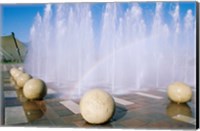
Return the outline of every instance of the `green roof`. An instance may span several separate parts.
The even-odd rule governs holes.
[[[2,60],[5,62],[6,61],[16,62],[20,62],[20,57],[17,50],[14,40],[13,36],[11,35],[7,36],[2,36],[1,39],[1,45],[0,52],[2,56]],[[15,37],[17,45],[19,49],[19,51],[21,55],[21,59],[24,60],[27,50],[24,44],[16,38]]]

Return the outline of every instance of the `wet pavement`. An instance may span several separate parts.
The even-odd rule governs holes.
[[[166,94],[166,90],[155,89],[143,91],[133,91],[128,94],[124,95],[112,95],[116,103],[116,107],[114,115],[110,121],[104,124],[98,125],[92,125],[86,122],[82,117],[79,110],[79,99],[70,99],[66,97],[62,97],[61,92],[56,90],[53,86],[48,86],[48,92],[43,100],[27,100],[24,96],[22,90],[15,89],[15,86],[8,71],[10,67],[5,67],[2,71],[3,91],[4,99],[3,103],[4,109],[4,122],[5,126],[22,126],[45,127],[58,127],[91,128],[123,128],[146,129],[196,129],[196,99],[195,90],[193,90],[193,97],[191,101],[186,104],[178,104],[171,102],[168,98]]]

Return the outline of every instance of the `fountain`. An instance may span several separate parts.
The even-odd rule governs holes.
[[[195,21],[192,10],[188,9],[183,20],[180,16],[180,12],[181,6],[177,3],[170,12],[170,17],[169,22],[165,20],[163,14],[163,3],[157,2],[153,11],[153,15],[152,20],[146,21],[144,17],[144,10],[139,3],[130,3],[126,9],[122,8],[124,3],[105,3],[99,24],[94,24],[94,16],[95,14],[91,8],[94,4],[79,3],[75,4],[61,4],[53,5],[47,4],[44,10],[44,15],[37,14],[30,32],[31,41],[25,64],[25,70],[33,76],[42,79],[47,83],[53,84],[58,90],[62,90],[65,95],[80,95],[87,90],[93,87],[100,87],[113,94],[130,92],[136,90],[143,90],[153,88],[166,88],[171,82],[178,81],[184,82],[195,88],[196,84],[195,74],[196,70],[195,41],[196,34]],[[95,27],[98,26],[99,30]],[[94,33],[98,31],[100,33]]]

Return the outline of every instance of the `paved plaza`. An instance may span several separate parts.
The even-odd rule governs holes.
[[[23,94],[22,90],[16,90],[14,86],[10,81],[11,77],[9,73],[9,69],[13,66],[4,65],[2,72],[3,81],[4,109],[4,122],[5,126],[19,126],[42,127],[62,127],[85,128],[122,128],[129,129],[127,128],[136,129],[196,129],[196,90],[193,90],[193,97],[191,101],[186,104],[177,104],[169,101],[166,93],[166,89],[154,89],[142,91],[133,91],[128,94],[124,95],[112,95],[116,103],[116,107],[114,115],[110,121],[104,124],[100,125],[92,125],[86,122],[82,117],[80,113],[79,106],[79,99],[71,99],[66,96],[62,95],[62,89],[58,90],[52,86],[47,86],[48,90],[47,94],[43,100],[38,100],[30,101],[25,98]]]

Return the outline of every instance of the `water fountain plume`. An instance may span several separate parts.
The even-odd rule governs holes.
[[[196,67],[195,66],[196,61],[195,50],[195,39],[196,35],[195,28],[195,18],[191,9],[187,10],[183,22],[180,15],[181,7],[177,2],[173,9],[168,12],[170,16],[169,21],[165,21],[164,16],[163,3],[158,1],[155,5],[154,15],[151,22],[147,22],[144,17],[145,13],[140,3],[133,3],[124,9],[122,5],[117,3],[106,3],[104,10],[101,14],[101,19],[99,26],[100,32],[96,34],[97,28],[95,22],[95,13],[91,8],[92,4],[88,3],[74,4],[61,4],[53,5],[47,4],[44,10],[44,15],[37,14],[30,32],[31,41],[26,59],[25,66],[26,71],[35,77],[41,78],[50,85],[52,85],[66,95],[79,96],[87,90],[93,87],[100,87],[114,94],[129,92],[135,90],[139,90],[157,88],[166,88],[169,83],[176,81],[181,81],[187,83],[195,88],[196,83],[195,74]],[[94,36],[98,34],[100,36]]]

